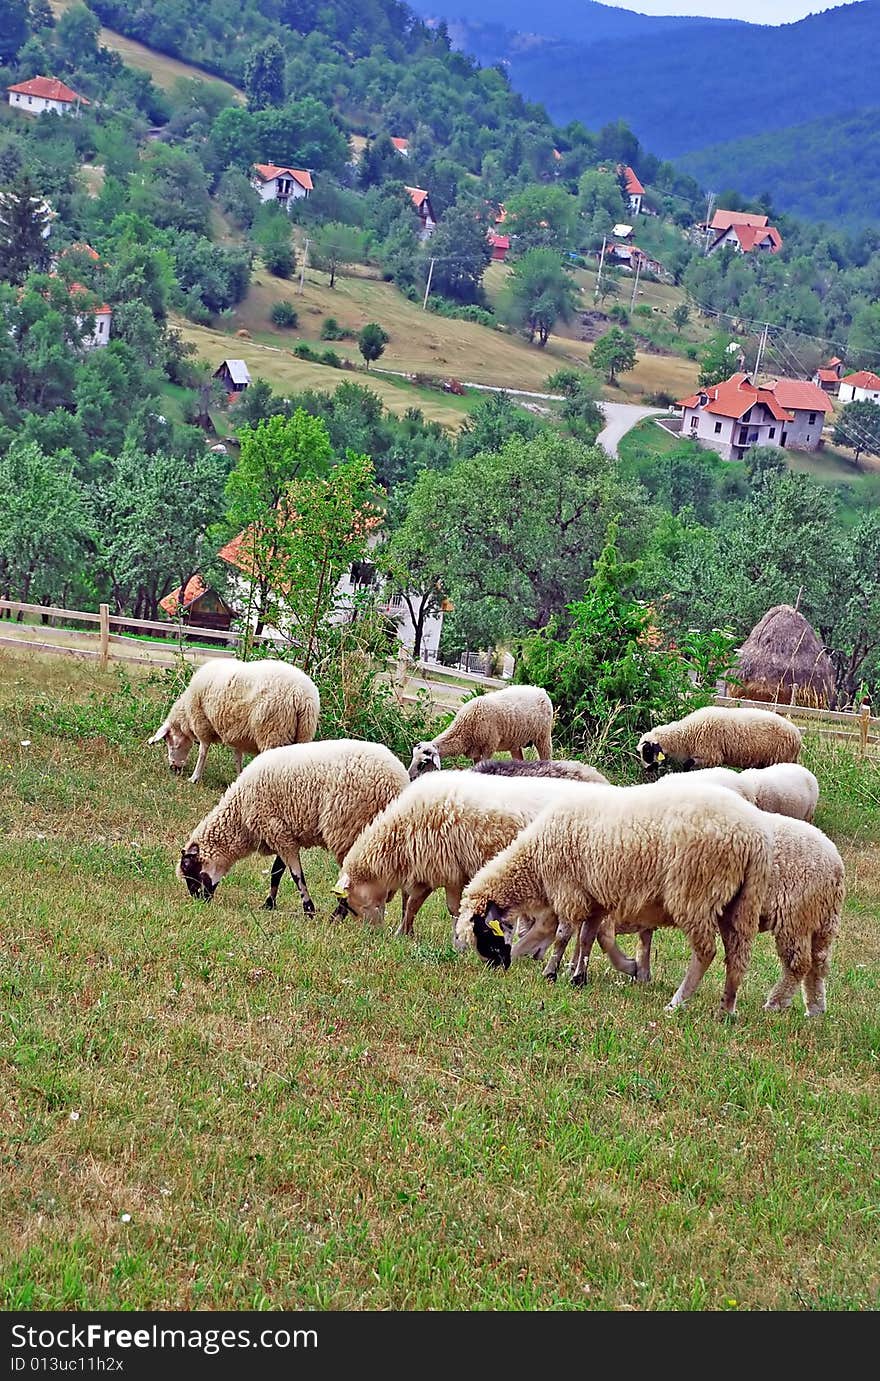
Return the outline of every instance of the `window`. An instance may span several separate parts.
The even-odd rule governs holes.
[[[812,412],[809,417],[809,421],[810,425],[815,424],[816,420],[816,413]]]
[[[720,434],[722,430],[722,423],[719,421],[715,423],[714,430],[715,434]]]
[[[696,431],[699,423],[699,419],[696,414],[691,416],[690,423],[690,427],[692,431]]]
[[[770,427],[768,435],[769,439],[772,440],[775,438],[775,427]]]

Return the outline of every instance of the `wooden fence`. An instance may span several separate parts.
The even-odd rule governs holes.
[[[102,604],[98,613],[24,603],[0,598],[0,611],[40,618],[40,623],[7,623],[0,617],[0,646],[69,655],[96,661],[104,669],[112,659],[162,667],[174,666],[174,659],[162,653],[193,659],[232,657],[245,638],[238,632],[203,628],[179,621],[158,622],[111,614],[108,605]],[[880,718],[872,717],[867,706],[858,711],[836,711],[780,702],[770,703],[715,695],[714,705],[778,711],[818,731],[824,737],[847,740],[864,755],[880,748]],[[388,658],[393,681],[406,680],[407,674],[438,685],[492,690],[509,684],[496,678]],[[252,644],[277,645],[277,635],[251,635]],[[116,629],[149,634],[165,643],[146,642]],[[69,627],[78,624],[88,625],[85,630]]]

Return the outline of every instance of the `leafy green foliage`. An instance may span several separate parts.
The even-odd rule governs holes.
[[[361,330],[358,336],[358,348],[368,368],[370,363],[381,357],[390,337],[378,323],[367,323]]]
[[[249,110],[257,112],[272,106],[280,106],[284,100],[284,53],[281,45],[275,37],[270,36],[251,51],[245,63],[244,82]]]
[[[515,265],[511,274],[502,311],[505,319],[521,328],[529,341],[544,347],[557,320],[569,320],[575,308],[577,293],[575,284],[562,264],[556,251],[545,248],[536,248],[528,251]]]
[[[835,443],[851,447],[855,452],[856,464],[864,451],[877,456],[880,452],[880,406],[869,400],[849,402],[836,416],[833,437]]]
[[[620,328],[614,327],[604,334],[594,345],[591,352],[591,361],[595,368],[605,373],[609,383],[614,384],[618,373],[631,371],[635,367],[636,361],[635,341],[632,336]]]
[[[287,329],[294,329],[298,323],[298,313],[291,303],[285,300],[280,300],[273,303],[270,312],[271,321],[277,326]]]

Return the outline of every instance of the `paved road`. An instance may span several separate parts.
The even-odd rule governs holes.
[[[639,422],[646,417],[662,414],[662,409],[612,402],[599,402],[606,419],[606,425],[596,440],[612,457],[617,457],[619,441]]]

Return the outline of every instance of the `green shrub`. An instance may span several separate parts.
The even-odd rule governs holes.
[[[294,346],[293,353],[297,358],[313,362],[319,362],[319,358],[318,354],[307,342],[301,341]]]
[[[324,349],[318,357],[320,363],[327,365],[334,368],[341,368],[343,363],[342,359],[337,352],[331,349]]]
[[[290,302],[284,301],[278,301],[273,304],[270,313],[271,321],[277,326],[288,329],[295,328],[298,323],[298,315],[296,310]]]
[[[331,316],[324,319],[321,327],[320,336],[321,340],[334,341],[347,339],[351,338],[353,333],[346,328],[342,327],[335,318]]]

